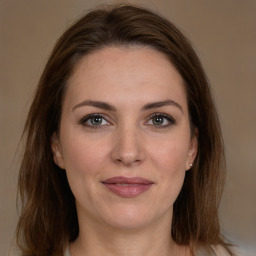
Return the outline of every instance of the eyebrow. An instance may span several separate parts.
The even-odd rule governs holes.
[[[86,100],[76,105],[72,108],[72,112],[73,111],[77,108],[84,106],[92,106],[98,108],[107,110],[112,111],[116,111],[116,108],[113,106],[109,104],[104,102],[98,101],[96,101]]]
[[[76,105],[72,108],[72,111],[80,107],[87,106],[91,106],[102,109],[112,111],[116,111],[117,109],[113,106],[105,102],[99,101],[86,100]],[[149,103],[143,106],[142,109],[143,111],[151,109],[158,108],[165,106],[174,106],[181,110],[182,114],[183,113],[183,109],[182,109],[181,105],[176,102],[172,100],[164,100],[166,101],[155,102]]]
[[[174,106],[181,110],[182,114],[183,113],[183,109],[182,109],[181,105],[176,102],[172,100],[166,100],[164,101],[149,103],[144,106],[143,106],[142,110],[146,110],[155,108],[159,108],[165,106]]]

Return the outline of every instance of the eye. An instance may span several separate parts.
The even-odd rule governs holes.
[[[147,125],[151,125],[155,127],[156,128],[165,128],[176,123],[174,118],[166,114],[160,113],[155,113],[149,117],[149,122],[148,120]]]
[[[81,125],[93,128],[100,128],[102,126],[106,126],[111,124],[102,116],[104,115],[98,114],[91,114],[82,118],[79,122],[79,124],[83,124]]]

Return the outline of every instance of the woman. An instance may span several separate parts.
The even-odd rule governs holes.
[[[217,210],[225,178],[225,165],[221,133],[218,119],[206,77],[198,58],[188,41],[173,24],[148,10],[130,6],[113,6],[93,11],[83,17],[67,30],[58,41],[51,55],[40,80],[25,126],[26,142],[24,155],[20,170],[19,189],[23,205],[17,229],[17,239],[23,255],[176,255],[232,255],[228,245],[221,236]]]

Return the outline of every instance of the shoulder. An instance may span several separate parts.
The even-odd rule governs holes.
[[[219,245],[211,245],[210,247],[206,246],[208,247],[203,246],[199,247],[195,255],[196,256],[242,256],[242,255],[235,253],[231,255],[223,246]],[[232,252],[234,251],[232,250],[231,250]]]
[[[212,245],[211,248],[214,252],[216,256],[243,256],[245,255],[241,254],[239,250],[236,246],[232,246],[232,248],[230,248],[230,250],[232,253],[232,255],[222,246],[220,245]]]
[[[69,249],[69,246],[66,246],[64,250],[64,255],[62,256],[71,256]]]
[[[214,252],[216,255],[217,256],[230,256],[230,255],[225,248],[222,247],[224,246],[218,245],[212,245],[211,247]]]

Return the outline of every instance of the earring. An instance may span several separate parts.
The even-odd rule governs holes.
[[[191,163],[188,165],[191,167],[194,165]]]

